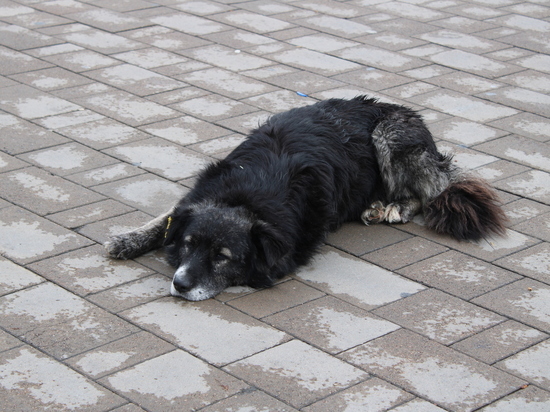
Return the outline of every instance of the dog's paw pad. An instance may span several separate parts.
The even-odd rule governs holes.
[[[361,218],[363,222],[367,225],[374,223],[379,223],[384,220],[385,214],[385,208],[381,202],[376,202],[371,205],[371,207],[365,210],[362,214]]]

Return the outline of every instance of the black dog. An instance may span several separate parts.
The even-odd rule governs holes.
[[[106,245],[109,254],[116,258],[132,258],[167,244],[169,260],[176,268],[171,290],[172,294],[191,300],[203,300],[214,296],[230,285],[265,287],[307,263],[330,231],[336,230],[343,222],[362,219],[365,223],[406,222],[422,210],[428,228],[461,240],[477,240],[491,233],[504,234],[504,212],[497,206],[495,193],[481,180],[467,176],[451,162],[451,157],[438,152],[432,137],[419,115],[407,108],[360,96],[350,100],[331,99],[276,115],[250,134],[247,139],[223,160],[208,167],[199,175],[196,185],[172,210],[135,231],[113,237]]]

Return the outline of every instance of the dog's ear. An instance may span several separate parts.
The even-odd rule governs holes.
[[[174,242],[177,236],[182,234],[186,227],[188,222],[191,215],[191,211],[187,208],[180,208],[176,208],[172,214],[168,216],[164,233],[164,238],[163,245],[168,245]]]
[[[288,253],[289,248],[282,235],[274,226],[266,222],[259,220],[252,225],[251,231],[252,241],[258,251],[263,257],[268,268],[272,267],[283,257]]]

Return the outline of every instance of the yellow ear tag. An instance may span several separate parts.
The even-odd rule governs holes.
[[[168,235],[168,231],[171,225],[172,221],[172,217],[170,216],[169,216],[167,222],[167,226],[166,226],[164,238],[166,239]]]

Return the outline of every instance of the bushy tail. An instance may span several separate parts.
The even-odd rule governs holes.
[[[427,227],[438,233],[450,235],[458,240],[479,240],[491,234],[503,235],[505,231],[505,223],[507,219],[503,211],[497,203],[498,198],[495,192],[482,180],[471,177],[465,177],[452,183],[440,194],[425,206],[424,215]]]

